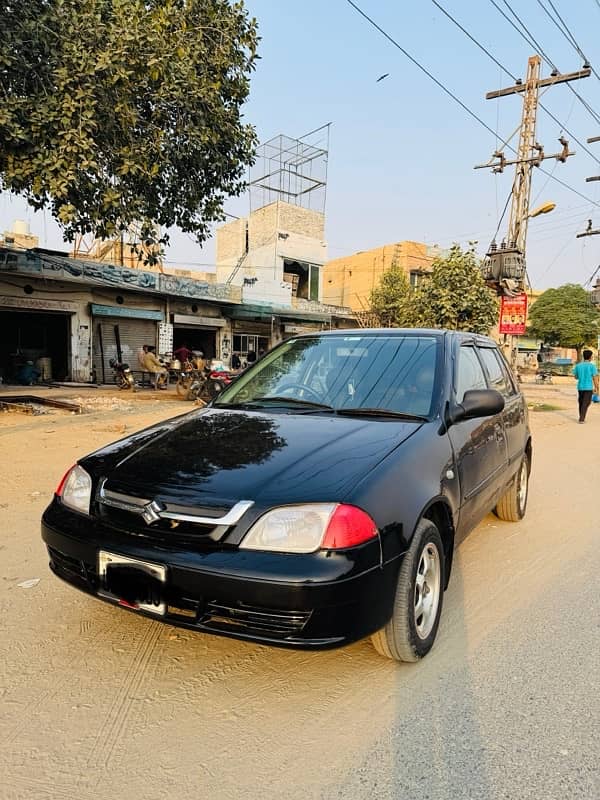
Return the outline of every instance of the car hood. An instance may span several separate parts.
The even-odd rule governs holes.
[[[229,506],[240,500],[250,500],[263,504],[292,503],[306,501],[342,501],[354,485],[394,449],[420,428],[422,423],[389,419],[365,419],[301,413],[269,413],[249,411],[207,409],[166,426],[159,426],[154,436],[145,435],[134,449],[124,448],[127,455],[105,472],[108,487],[112,490],[183,505]],[[108,466],[99,451],[99,462]]]

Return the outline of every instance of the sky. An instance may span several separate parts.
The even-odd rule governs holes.
[[[330,259],[405,239],[446,246],[477,241],[476,250],[483,255],[493,236],[513,181],[513,167],[498,175],[472,167],[488,161],[499,142],[511,135],[520,123],[522,104],[519,94],[486,101],[485,92],[512,85],[514,81],[483,53],[429,0],[356,0],[356,4],[492,129],[486,130],[352,8],[347,0],[245,0],[249,13],[257,19],[261,38],[258,60],[244,114],[263,142],[280,133],[295,137],[330,122],[326,230]],[[574,238],[590,220],[600,229],[600,182],[586,183],[585,177],[600,174],[600,143],[586,144],[587,137],[600,136],[600,123],[565,84],[548,88],[541,101],[562,124],[558,124],[540,109],[536,135],[548,154],[560,151],[557,139],[562,131],[577,154],[564,164],[548,159],[542,167],[578,192],[582,197],[535,170],[530,207],[549,201],[557,203],[554,212],[530,220],[527,247],[528,274],[535,290],[572,282],[587,284],[600,262],[600,237]],[[510,17],[509,5],[517,13],[550,60],[564,73],[580,70],[583,58],[543,11],[542,4],[554,15],[548,0],[438,0],[511,74],[524,78],[528,57],[535,52],[496,10],[493,1]],[[552,0],[576,42],[600,75],[600,0]],[[49,213],[33,213],[21,199],[3,193],[0,197],[0,230],[11,228],[14,218],[26,219],[46,247],[61,247],[62,237]],[[214,262],[214,240],[201,247],[189,236],[173,230],[166,263],[177,268],[209,269]],[[600,118],[600,78],[593,76],[570,84]],[[235,215],[248,213],[248,197],[228,200],[224,210]],[[560,128],[563,124],[588,148],[588,154]],[[550,75],[551,66],[543,62],[542,76]],[[506,231],[506,216],[498,238]]]

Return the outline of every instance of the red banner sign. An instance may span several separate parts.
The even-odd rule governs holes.
[[[501,301],[499,329],[499,334],[520,335],[524,335],[526,331],[528,299],[526,293],[522,293],[513,297],[502,296]]]

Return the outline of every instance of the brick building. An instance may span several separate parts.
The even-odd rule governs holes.
[[[415,286],[424,274],[430,271],[433,260],[444,253],[439,248],[418,242],[410,241],[402,241],[328,261],[323,269],[323,302],[350,307],[354,311],[364,311],[369,308],[371,291],[378,286],[382,276],[394,263],[405,271],[411,284]]]

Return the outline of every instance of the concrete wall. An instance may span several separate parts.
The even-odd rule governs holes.
[[[298,206],[280,201],[278,204],[279,208],[279,230],[297,234],[314,239],[323,241],[325,237],[325,218],[324,214],[310,209],[305,209]]]
[[[227,223],[217,228],[216,237],[216,256],[217,264],[224,263],[234,263],[238,260],[245,250],[246,236],[246,229],[247,219],[245,218]]]
[[[321,265],[325,264],[327,257],[327,247],[324,237],[325,218],[323,214],[280,201],[277,201],[252,212],[246,220],[240,220],[224,225],[217,230],[217,282],[224,282],[228,280],[245,249],[245,225],[248,224],[248,241],[249,249],[240,269],[232,279],[232,285],[246,287],[246,296],[252,296],[254,303],[261,293],[265,303],[267,297],[277,298],[277,303],[290,302],[287,288],[283,286],[283,262],[285,258]],[[248,279],[253,281],[249,290]]]

